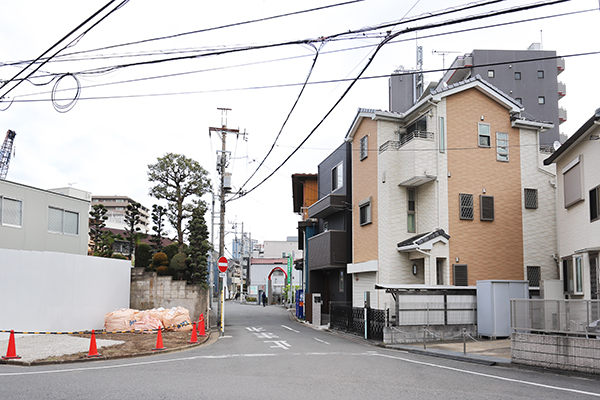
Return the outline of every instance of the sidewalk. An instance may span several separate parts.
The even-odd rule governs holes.
[[[423,343],[405,344],[397,344],[383,345],[387,348],[402,350],[412,353],[421,354],[464,361],[490,365],[511,363],[511,343],[510,339],[489,340],[483,339],[476,339],[478,341],[468,340],[466,344],[466,355],[464,351],[464,345],[462,341],[435,342],[427,343],[424,349]]]

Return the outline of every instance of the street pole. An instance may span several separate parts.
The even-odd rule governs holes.
[[[217,132],[220,136],[222,141],[221,156],[216,167],[220,175],[220,191],[219,195],[220,199],[220,209],[219,222],[220,226],[219,233],[219,258],[224,257],[225,237],[225,196],[228,191],[225,187],[225,172],[227,165],[226,138],[227,133],[235,133],[239,136],[239,129],[228,129],[226,119],[227,111],[232,110],[228,108],[218,108],[222,112],[221,128],[209,127],[209,136],[211,132]],[[221,324],[220,328],[221,334],[222,336],[224,332],[224,280],[220,273],[219,276],[219,290],[221,295],[220,298],[219,311]]]

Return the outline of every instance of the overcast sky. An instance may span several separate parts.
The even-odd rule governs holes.
[[[7,180],[45,189],[71,185],[96,195],[126,195],[150,208],[158,202],[148,196],[147,165],[168,152],[182,154],[201,163],[209,172],[217,193],[216,152],[222,146],[219,136],[209,136],[209,127],[221,126],[221,108],[229,108],[227,127],[247,132],[246,139],[227,136],[227,150],[231,152],[230,170],[235,190],[244,184],[270,149],[300,93],[318,49],[318,57],[307,86],[280,135],[274,150],[244,189],[250,190],[281,164],[339,100],[351,81],[363,69],[385,33],[530,4],[522,1],[506,1],[360,34],[341,36],[311,45],[298,42],[357,30],[466,4],[459,1],[427,1],[367,0],[305,13],[296,12],[337,3],[320,1],[245,0],[241,1],[132,0],[110,15],[61,55],[205,29],[198,33],[55,58],[7,95],[14,103],[0,114],[1,139],[8,128],[16,131],[16,157],[12,159]],[[600,18],[598,0],[576,0],[533,10],[403,34],[383,46],[370,65],[360,80],[301,148],[278,172],[248,195],[228,203],[226,221],[241,224],[258,240],[282,240],[295,234],[299,216],[293,213],[291,174],[317,172],[317,164],[341,144],[358,108],[388,109],[388,75],[400,66],[416,68],[416,45],[423,46],[425,72],[448,67],[456,56],[478,49],[524,50],[533,42],[542,42],[543,48],[565,56],[599,51],[597,28]],[[108,0],[66,1],[3,1],[0,19],[0,79],[9,80],[27,64],[3,65],[11,62],[35,59],[102,7]],[[561,132],[571,136],[600,106],[598,99],[600,54],[566,57],[566,70],[558,78],[567,85],[567,96],[558,104],[568,110],[568,121],[561,125]],[[81,86],[80,98],[68,112],[56,112],[50,96],[57,79],[65,73],[75,74]],[[58,106],[66,106],[74,90],[55,92]],[[553,15],[557,17],[475,30],[468,29]],[[195,54],[207,56],[152,64],[140,63]],[[56,89],[73,89],[75,80],[66,75]],[[250,49],[216,56],[207,53],[244,47]],[[426,72],[426,81],[439,80],[442,72]],[[244,23],[289,13],[297,14],[258,22]],[[250,48],[287,42],[296,43],[259,49]],[[135,63],[139,65],[116,68],[107,68]],[[589,10],[570,16],[565,13]]]

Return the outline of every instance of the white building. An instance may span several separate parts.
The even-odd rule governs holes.
[[[600,109],[597,109],[594,115],[579,128],[560,148],[544,161],[545,165],[556,164],[558,190],[557,195],[558,253],[561,264],[560,273],[565,293],[570,299],[600,299],[599,280],[600,220]]]

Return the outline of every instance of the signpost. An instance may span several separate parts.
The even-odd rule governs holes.
[[[226,257],[223,256],[218,259],[218,268],[220,272],[219,277],[221,293],[220,292],[221,310],[221,335],[225,334],[224,333],[224,282],[225,274],[227,270],[228,266],[228,262]]]

